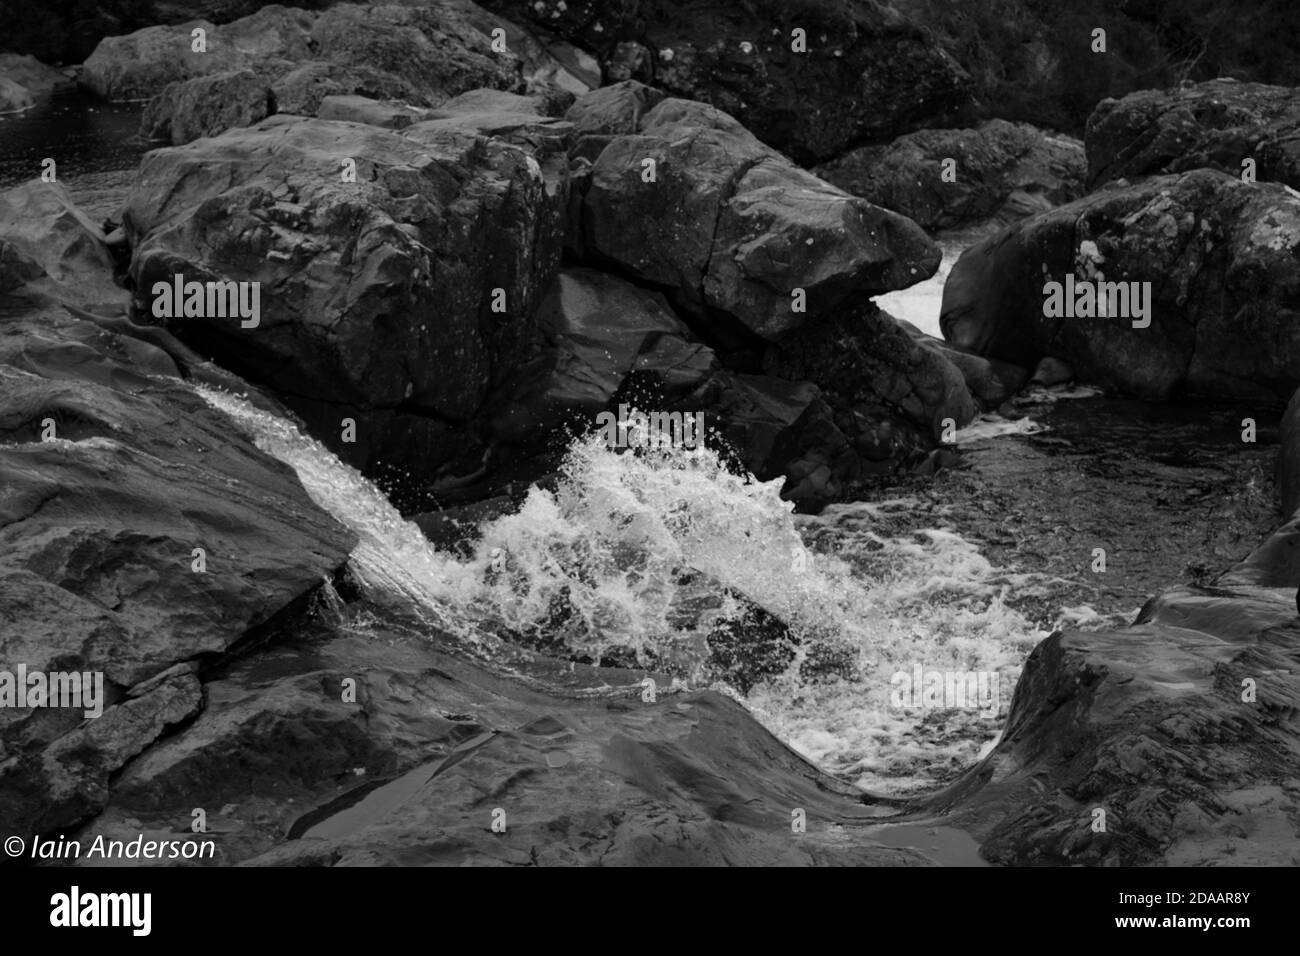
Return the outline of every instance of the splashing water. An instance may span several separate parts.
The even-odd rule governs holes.
[[[779,494],[781,483],[733,474],[710,448],[615,453],[594,435],[573,441],[553,490],[532,487],[518,511],[483,524],[469,554],[437,550],[369,481],[289,423],[224,392],[198,386],[199,394],[245,429],[261,449],[294,467],[313,500],[360,536],[350,565],[373,598],[408,602],[439,628],[478,643],[504,635],[563,646],[567,653],[596,660],[618,648],[642,663],[688,677],[692,687],[710,679],[708,638],[719,622],[737,618],[745,605],[759,607],[785,624],[793,647],[789,666],[760,680],[744,697],[728,686],[774,734],[819,764],[880,792],[907,793],[943,782],[975,761],[999,732],[1022,660],[1043,635],[1003,601],[1010,576],[989,564],[973,545],[948,530],[925,529],[904,538],[878,535],[872,529],[880,508],[907,509],[908,501],[833,506],[818,517],[796,516]],[[980,672],[996,678],[993,706],[904,706],[893,697],[895,674],[922,672]],[[807,661],[830,649],[846,666],[809,673]],[[701,614],[681,614],[702,589],[714,597]]]

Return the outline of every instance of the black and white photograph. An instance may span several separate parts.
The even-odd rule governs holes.
[[[44,930],[103,929],[101,937],[160,937],[172,890],[284,894],[309,868],[856,868],[855,890],[958,883],[988,900],[1105,870],[1106,886],[1073,905],[1105,938],[1201,935],[1239,946],[1264,924],[1250,880],[1300,864],[1300,7],[1293,0],[0,0],[0,874],[41,890],[6,918]],[[347,907],[344,874],[312,876],[313,907]]]

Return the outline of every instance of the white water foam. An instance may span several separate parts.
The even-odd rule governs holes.
[[[906,288],[878,296],[874,300],[879,307],[892,315],[910,322],[926,334],[943,339],[943,334],[939,324],[944,286],[951,270],[962,253],[982,237],[982,233],[974,231],[941,235],[936,240],[940,248],[942,257],[936,273],[929,278]]]
[[[785,623],[798,646],[787,671],[754,687],[743,700],[770,731],[819,764],[879,792],[904,793],[934,786],[973,763],[999,731],[1022,660],[1043,635],[1004,602],[1009,579],[958,534],[942,529],[920,529],[906,537],[888,537],[872,531],[880,508],[907,508],[906,500],[834,506],[819,517],[796,516],[779,494],[781,483],[728,473],[711,449],[616,453],[593,435],[573,442],[554,491],[533,487],[518,511],[485,523],[470,555],[436,550],[367,479],[289,423],[224,392],[196,387],[209,403],[233,417],[261,449],[294,467],[312,499],[359,535],[351,566],[372,595],[416,604],[430,622],[462,638],[507,633],[543,639],[561,636],[569,649],[594,657],[614,647],[687,677],[692,687],[708,677],[706,636],[717,621],[735,614],[739,599],[758,605]],[[966,709],[915,711],[891,707],[891,676],[919,665],[925,670],[994,672],[1000,691],[995,714]],[[702,574],[713,594],[731,594],[684,629],[675,611]],[[852,663],[846,673],[806,676],[802,666],[817,651],[831,649]],[[693,586],[682,583],[682,571],[698,572]]]

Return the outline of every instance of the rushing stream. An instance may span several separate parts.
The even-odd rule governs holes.
[[[818,763],[880,793],[899,793],[932,787],[970,764],[997,736],[1023,658],[1043,634],[1004,602],[1006,590],[1024,578],[993,567],[962,536],[938,528],[884,536],[875,529],[882,514],[907,512],[909,500],[834,506],[818,517],[797,516],[779,496],[779,485],[729,473],[711,451],[672,449],[656,455],[617,454],[592,437],[573,443],[555,492],[533,488],[520,510],[485,524],[471,555],[436,550],[364,477],[291,425],[231,395],[204,389],[204,398],[236,420],[264,450],[294,467],[314,501],[360,535],[353,571],[381,598],[397,595],[420,606],[431,625],[473,642],[501,632],[565,638],[566,646],[596,658],[618,649],[683,679],[692,689],[705,682],[740,695],[735,689],[710,679],[706,638],[720,622],[739,616],[741,601],[757,605],[787,624],[795,645],[789,666],[754,685],[743,699],[770,730]],[[957,708],[930,707],[923,699],[896,706],[894,676],[934,672],[982,673],[990,692]],[[681,572],[697,571],[731,596],[684,624],[678,611],[697,594]],[[832,671],[808,665],[816,657],[832,657],[839,663]]]

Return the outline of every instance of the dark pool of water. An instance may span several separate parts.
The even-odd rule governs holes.
[[[0,116],[0,190],[40,177],[43,158],[55,159],[57,180],[68,188],[76,202],[94,218],[112,217],[120,203],[146,145],[137,137],[144,103],[107,103],[72,88],[55,94],[23,113]]]

